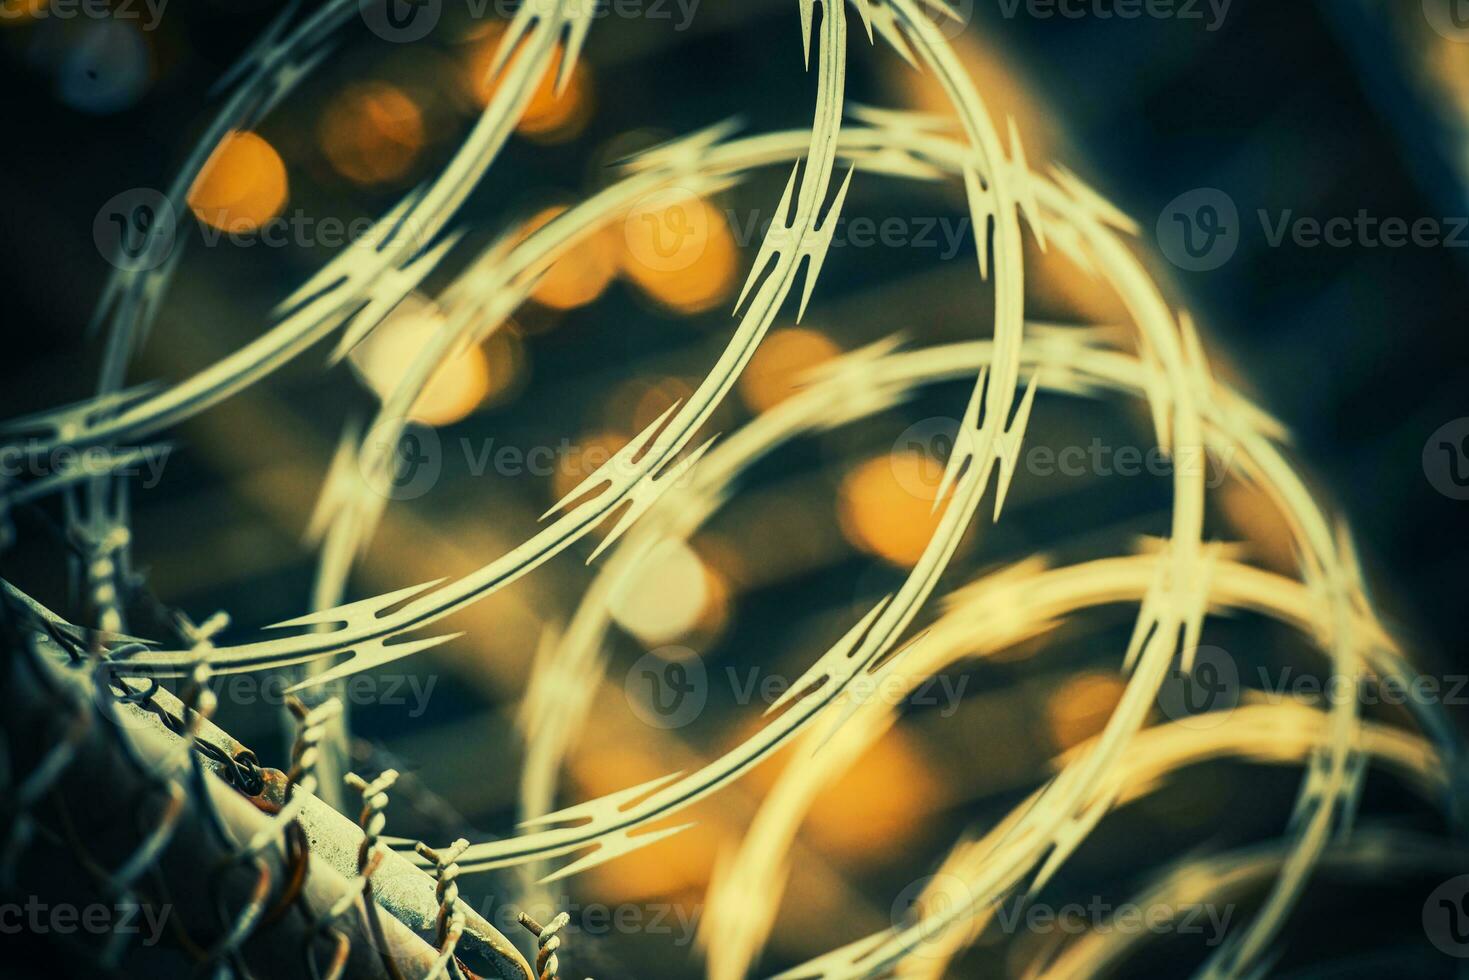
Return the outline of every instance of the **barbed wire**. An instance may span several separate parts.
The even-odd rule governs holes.
[[[564,85],[590,28],[592,4],[555,0],[519,6],[495,57],[498,87],[451,163],[382,216],[370,247],[337,256],[285,302],[277,322],[247,347],[181,383],[155,391],[122,391],[127,355],[144,340],[179,253],[141,273],[119,269],[109,282],[96,321],[112,324],[96,399],[23,420],[41,449],[98,445],[110,448],[99,470],[69,469],[59,479],[0,485],[0,538],[9,539],[9,513],[41,495],[62,492],[76,604],[94,629],[77,628],[40,607],[6,583],[4,662],[36,731],[8,725],[0,742],[7,791],[0,834],[0,885],[14,886],[32,843],[60,841],[92,886],[110,900],[184,897],[189,926],[174,921],[177,943],[203,971],[270,974],[280,950],[267,941],[263,958],[251,944],[269,933],[290,937],[291,961],[312,978],[361,974],[405,980],[405,962],[436,976],[463,972],[455,954],[466,936],[500,957],[516,980],[531,980],[530,966],[460,903],[458,876],[592,850],[554,873],[567,876],[645,846],[679,827],[633,836],[630,831],[692,805],[853,701],[845,695],[861,674],[889,668],[908,648],[898,644],[934,595],[994,476],[997,520],[1037,390],[1081,381],[1143,396],[1162,450],[1201,446],[1219,434],[1246,450],[1251,477],[1267,490],[1292,525],[1303,584],[1318,601],[1319,631],[1336,677],[1405,669],[1372,646],[1374,620],[1349,541],[1276,450],[1276,434],[1265,417],[1215,384],[1193,320],[1175,312],[1122,240],[1132,224],[1066,170],[1043,177],[1027,164],[1015,121],[1007,120],[1008,150],[972,79],[942,32],[924,16],[938,0],[853,0],[870,39],[875,31],[910,63],[941,81],[963,141],[937,135],[913,116],[857,110],[865,126],[845,127],[846,7],[840,0],[800,0],[802,36],[808,62],[816,7],[821,6],[815,114],[809,130],[726,143],[729,127],[712,127],[636,158],[628,176],[558,221],[549,234],[510,246],[498,241],[447,292],[451,321],[382,407],[398,425],[438,364],[472,338],[498,327],[568,241],[590,232],[643,191],[683,179],[706,191],[780,161],[792,167],[779,216],[763,241],[735,309],[739,324],[715,365],[689,397],[660,417],[557,505],[560,516],[541,532],[477,571],[450,583],[397,590],[341,606],[350,556],[361,548],[384,504],[356,480],[348,506],[328,507],[317,596],[309,615],[285,624],[318,628],[280,639],[216,648],[214,638],[229,623],[223,612],[198,625],[176,617],[179,650],[124,638],[128,597],[139,587],[131,568],[128,484],[110,446],[125,437],[148,437],[263,379],[304,348],[340,330],[335,360],[371,333],[459,241],[447,229],[545,78]],[[362,798],[354,837],[313,840],[304,820],[319,802],[317,769],[328,741],[347,737],[340,702],[289,702],[297,728],[288,771],[282,775],[230,740],[211,721],[219,704],[208,683],[216,673],[307,665],[317,684],[429,648],[446,637],[388,643],[495,592],[588,535],[625,505],[595,553],[641,539],[673,497],[666,492],[702,463],[708,443],[680,458],[749,362],[805,270],[799,309],[804,311],[831,242],[834,225],[858,162],[892,174],[934,180],[955,177],[975,220],[978,272],[994,276],[993,340],[967,374],[975,387],[944,473],[940,523],[897,592],[879,604],[809,668],[792,712],[697,772],[633,787],[549,816],[568,825],[476,846],[459,839],[440,851],[419,843],[415,853],[433,869],[415,880],[419,902],[405,913],[376,887],[379,869],[400,860],[383,838],[395,769],[367,779],[348,773],[344,782]],[[1169,540],[1143,593],[1131,642],[1121,660],[1133,674],[1094,751],[1071,759],[1017,822],[1016,846],[995,850],[976,893],[988,901],[1030,877],[1042,883],[1100,820],[1108,791],[1179,653],[1186,669],[1209,605],[1220,547],[1205,541],[1202,475],[1175,473]],[[1285,856],[1261,912],[1209,960],[1206,971],[1233,976],[1258,968],[1330,841],[1349,833],[1368,755],[1355,702],[1334,702],[1307,756]],[[1136,327],[1138,357],[1076,345],[1044,384],[1033,361],[1038,339],[1024,317],[1022,222],[1081,269],[1109,282],[1127,307]],[[333,0],[300,20],[293,2],[226,78],[237,88],[169,187],[180,208],[218,141],[231,128],[261,118],[324,58],[326,40],[357,8],[352,0]],[[771,433],[772,441],[879,409],[922,378],[900,378],[886,389],[871,383],[900,359],[869,350],[842,365],[851,375],[827,391],[843,403]],[[894,968],[910,954],[913,938],[901,932],[811,963],[825,977],[872,976]],[[557,980],[564,912],[543,926],[524,913],[519,920],[537,939],[536,976]],[[109,795],[107,814],[78,813],[69,788],[84,776]],[[359,475],[383,474],[383,448],[360,447],[342,457]],[[694,526],[725,490],[717,478],[684,503]],[[176,850],[204,861],[198,880],[162,872]],[[564,743],[578,718],[533,727],[532,738]],[[1422,719],[1457,770],[1458,737],[1444,736],[1440,718]],[[185,682],[177,705],[167,704],[158,674]],[[114,934],[98,959],[115,967],[127,952]],[[970,910],[946,908],[925,929],[962,919]],[[338,472],[327,481],[323,504],[341,503]],[[596,662],[586,650],[562,651],[569,663]],[[852,164],[832,194],[837,160]],[[352,852],[337,872],[323,858]],[[330,946],[324,969],[316,957],[318,940]],[[561,746],[540,755],[554,770]],[[948,366],[927,365],[928,376],[944,375]]]

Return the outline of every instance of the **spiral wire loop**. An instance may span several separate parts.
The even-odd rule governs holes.
[[[359,823],[364,835],[358,851],[357,871],[362,884],[362,901],[365,907],[370,934],[377,944],[385,967],[393,980],[404,980],[396,963],[388,952],[384,934],[381,911],[373,897],[372,874],[384,855],[387,846],[379,840],[386,823],[385,811],[389,801],[388,791],[398,779],[398,771],[389,768],[370,781],[354,773],[348,773],[345,778],[347,785],[360,794],[362,801]]]
[[[468,840],[460,838],[443,850],[436,850],[421,841],[415,845],[415,852],[433,864],[433,873],[436,879],[435,893],[439,903],[439,913],[437,919],[437,941],[440,954],[430,975],[424,980],[435,980],[443,974],[457,978],[463,976],[454,959],[454,951],[464,930],[464,915],[458,908],[459,888],[457,881],[459,873],[458,858],[468,846]]]
[[[536,967],[539,980],[560,980],[558,952],[562,945],[561,931],[570,923],[570,914],[562,911],[544,926],[528,914],[523,912],[518,915],[518,922],[537,938],[537,948]]]

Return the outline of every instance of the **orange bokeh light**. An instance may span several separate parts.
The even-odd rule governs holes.
[[[915,565],[938,525],[944,511],[933,507],[944,468],[944,464],[921,452],[903,451],[871,458],[848,473],[840,487],[839,520],[844,536],[857,548],[904,567]]]
[[[498,332],[484,346],[473,345],[440,366],[414,404],[410,417],[429,426],[444,426],[459,421],[511,383],[519,372],[515,348],[500,349],[492,342],[505,331]],[[383,399],[392,393],[437,331],[445,327],[444,315],[435,304],[412,295],[351,354],[352,361],[370,387]]]
[[[520,391],[529,375],[527,355],[524,342],[514,322],[508,322],[492,334],[481,346],[487,369],[486,389],[480,404],[495,405],[512,400]]]
[[[27,23],[39,18],[43,10],[47,7],[49,0],[0,0],[0,28]]]
[[[740,393],[747,406],[754,412],[766,411],[796,392],[810,369],[839,355],[842,351],[831,338],[816,330],[793,327],[772,332],[756,351],[748,367],[740,379]]]
[[[350,86],[329,105],[318,126],[318,135],[323,153],[336,171],[355,183],[366,186],[398,180],[405,176],[418,158],[425,141],[423,116],[417,104],[403,90],[384,82],[368,82]]]
[[[478,347],[471,347],[462,354],[443,364],[431,379],[429,385],[415,404],[412,413],[415,419],[429,426],[444,426],[460,420],[469,415],[480,404],[488,390],[489,370],[484,351]]]
[[[892,847],[918,835],[946,802],[946,794],[933,769],[926,764],[921,743],[897,727],[873,745],[864,756],[814,802],[806,829],[824,850],[830,849],[849,860],[883,861],[887,858]],[[890,792],[901,785],[902,793]]]
[[[591,84],[586,70],[580,62],[574,67],[563,91],[558,95],[555,84],[562,52],[558,45],[556,57],[536,88],[516,128],[517,132],[538,142],[555,143],[573,138],[581,131],[591,113]],[[520,49],[512,55],[497,77],[492,79],[489,73],[504,34],[503,26],[495,25],[484,32],[470,56],[467,79],[470,94],[481,107],[487,106],[498,88],[502,77],[512,69],[521,55]]]
[[[552,492],[556,500],[563,499],[628,443],[627,438],[614,432],[600,432],[586,435],[574,441],[558,464],[552,478]]]
[[[586,305],[601,295],[616,273],[617,265],[616,244],[608,232],[593,233],[570,248],[555,261],[537,284],[530,297],[538,303],[553,309],[564,310]],[[523,233],[528,236],[564,211],[565,207],[546,208],[528,220]]]
[[[630,209],[623,224],[621,264],[622,273],[656,303],[679,312],[692,313],[706,311],[732,295],[738,270],[738,249],[725,214],[708,201],[676,188],[650,195]]]
[[[280,213],[288,196],[288,182],[284,164],[279,154],[269,142],[254,132],[236,131],[226,136],[212,154],[191,188],[187,198],[190,208],[200,221],[220,230],[235,233],[252,231]]]
[[[1121,698],[1125,684],[1113,674],[1095,673],[1083,673],[1068,680],[1052,694],[1047,705],[1047,713],[1051,734],[1057,748],[1063,750],[1077,745],[1101,731]]]

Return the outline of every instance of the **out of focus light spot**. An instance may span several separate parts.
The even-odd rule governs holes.
[[[740,547],[726,535],[705,530],[700,532],[696,539],[699,552],[703,557],[706,567],[724,590],[740,590],[747,586],[750,573],[749,564]]]
[[[689,813],[694,825],[668,839],[651,844],[639,852],[642,860],[622,862],[627,868],[612,866],[591,869],[584,874],[587,883],[600,899],[610,902],[664,899],[695,889],[690,902],[696,906],[708,879],[710,869],[721,844],[728,846],[727,832],[719,827],[718,811],[711,809],[722,805],[716,801],[709,810],[697,808]],[[578,797],[594,798],[650,780],[666,772],[657,767],[666,760],[658,753],[659,742],[637,742],[633,748],[623,739],[594,738],[584,738],[571,763]]]
[[[580,63],[573,70],[564,91],[559,95],[555,93],[554,68],[542,81],[516,130],[536,142],[550,144],[560,143],[572,139],[581,132],[590,116],[591,101],[590,86],[586,70]]]
[[[1121,698],[1125,685],[1116,675],[1102,673],[1084,673],[1069,679],[1053,692],[1046,706],[1051,735],[1057,748],[1063,750],[1073,747],[1100,732]]]
[[[55,90],[59,99],[69,106],[84,112],[96,114],[114,113],[131,107],[139,101],[149,85],[151,56],[147,36],[131,22],[109,18],[88,20],[83,23],[56,68]]]
[[[487,369],[486,390],[481,405],[497,405],[509,401],[517,395],[527,380],[529,372],[525,347],[516,323],[511,322],[504,325],[490,336],[481,346]]]
[[[651,426],[672,407],[689,399],[693,393],[693,387],[686,381],[676,378],[665,378],[650,386],[638,399],[634,407],[632,423],[635,430],[640,432]]]
[[[318,134],[323,153],[336,171],[355,183],[366,186],[399,180],[409,172],[424,146],[424,121],[419,107],[404,91],[386,82],[368,82],[352,85],[331,102],[321,118]]]
[[[218,229],[230,232],[247,232],[255,229],[280,213],[287,198],[288,184],[284,163],[273,146],[255,132],[237,131],[227,135],[213,153],[189,192],[188,203],[199,220]]]
[[[1064,156],[1060,146],[1062,130],[1055,116],[1026,81],[1027,76],[1002,45],[976,31],[962,31],[949,39],[954,52],[997,118],[1013,117],[1022,136],[1025,155],[1031,162]],[[1130,322],[1130,315],[1115,291],[1094,275],[1080,275],[1066,251],[1058,247],[1040,250],[1032,233],[1025,236],[1024,267],[1035,272],[1026,276],[1027,307],[1033,303],[1063,311],[1061,315],[1084,322]],[[927,114],[953,117],[954,102],[934,74],[914,71],[899,58],[883,59],[884,72],[896,92],[899,106]],[[964,248],[973,260],[974,246],[971,233],[965,237]]]
[[[840,487],[839,518],[843,534],[855,547],[904,567],[915,565],[938,525],[944,510],[933,508],[944,466],[925,454],[913,451],[902,451],[870,459],[847,474]]]
[[[662,543],[639,564],[613,591],[609,604],[613,620],[646,645],[655,648],[683,637],[696,627],[711,597],[710,582],[704,566],[698,555],[684,542],[670,539]]]
[[[616,244],[609,232],[592,233],[557,258],[537,284],[531,296],[536,302],[553,309],[564,310],[586,305],[601,295],[616,273],[617,265]],[[528,236],[565,211],[565,207],[551,207],[540,212],[527,222],[523,233]]]
[[[488,389],[489,372],[483,349],[473,346],[440,367],[415,405],[411,414],[417,420],[432,426],[448,425],[469,415],[482,401]]]
[[[966,73],[985,96],[985,102],[1000,119],[1013,115],[1021,133],[1025,134],[1025,155],[1034,161],[1053,158],[1058,150],[1059,126],[1054,116],[1026,82],[1027,75],[1018,68],[1000,44],[980,32],[964,31],[952,37],[950,42]],[[886,74],[897,91],[903,107],[929,114],[952,116],[955,112],[953,100],[947,95],[941,83],[933,73],[915,72],[899,58],[885,60]]]
[[[822,850],[832,849],[848,860],[888,861],[892,850],[924,829],[925,818],[941,812],[947,801],[932,765],[926,761],[920,748],[901,729],[895,728],[870,748],[862,758],[814,802],[806,829],[820,844]]]
[[[584,436],[572,444],[559,462],[552,480],[552,491],[556,500],[563,499],[628,443],[627,437],[614,432],[600,432]]]
[[[1240,539],[1249,542],[1249,550],[1262,566],[1284,574],[1293,575],[1298,566],[1294,534],[1281,509],[1256,484],[1243,480],[1228,480],[1221,485],[1217,498],[1227,521],[1238,530]]]
[[[768,410],[794,393],[799,387],[810,369],[839,355],[841,350],[831,338],[817,331],[804,328],[788,328],[772,332],[757,350],[739,382],[741,395],[749,408],[756,413]]]
[[[0,0],[0,28],[11,27],[30,22],[35,19],[38,13],[46,7],[48,0]]]
[[[623,862],[627,868],[598,867],[586,873],[588,884],[611,908],[628,907],[621,903],[657,903],[657,907],[670,907],[669,918],[677,914],[671,906],[682,903],[685,914],[698,915],[712,865],[720,848],[730,846],[730,840],[722,838],[718,827],[702,822],[692,822],[693,826],[669,838],[638,849],[640,860]],[[599,790],[586,792],[601,796],[625,788],[627,784],[598,779]],[[596,752],[593,760],[604,760],[608,752]],[[587,768],[594,766],[596,761],[589,761]]]
[[[729,621],[731,597],[731,587],[728,579],[707,560],[701,563],[705,581],[706,598],[691,635],[700,637],[705,646],[712,644],[713,640],[722,632]]]
[[[371,389],[384,399],[393,392],[412,366],[419,353],[445,324],[444,316],[433,303],[416,296],[411,296],[350,355],[351,361]],[[433,426],[448,425],[465,417],[481,404],[491,390],[491,370],[486,351],[478,346],[472,346],[441,366],[432,377],[410,413],[414,420]]]
[[[656,303],[684,314],[706,311],[732,295],[738,270],[738,250],[725,214],[708,201],[684,191],[673,189],[648,196],[631,208],[624,221],[621,266],[624,275]]]
[[[559,45],[557,53],[536,89],[516,128],[518,132],[537,142],[556,143],[574,138],[583,128],[591,113],[591,83],[583,62],[575,66],[564,90],[558,96],[555,86],[561,54]],[[504,34],[503,26],[495,25],[478,40],[469,61],[467,80],[470,93],[481,107],[488,105],[504,76],[513,70],[524,49],[517,50],[495,79],[491,80],[489,71]]]
[[[686,380],[675,377],[648,378],[642,377],[628,380],[616,386],[608,398],[603,415],[609,427],[622,431],[641,432],[656,421],[664,412],[677,403],[685,401],[693,394],[693,386]]]

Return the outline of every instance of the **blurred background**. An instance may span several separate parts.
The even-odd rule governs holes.
[[[1284,422],[1312,491],[1356,530],[1372,597],[1422,669],[1448,677],[1464,671],[1466,504],[1424,460],[1430,436],[1469,413],[1462,281],[1469,268],[1469,231],[1456,247],[1274,246],[1258,214],[1452,220],[1469,213],[1469,38],[1417,0],[1233,1],[1223,17],[1036,17],[999,0],[966,0],[957,47],[995,115],[1014,114],[1032,163],[1064,163],[1140,223],[1138,253],[1176,304],[1196,314],[1217,373]],[[599,18],[566,95],[543,91],[457,220],[468,240],[346,367],[324,373],[325,346],[180,428],[160,481],[135,497],[135,556],[156,596],[200,618],[227,608],[237,635],[305,611],[315,563],[305,532],[342,426],[367,417],[437,320],[433,297],[480,245],[541,222],[614,179],[612,163],[662,140],[737,116],[745,133],[809,127],[816,82],[802,71],[797,6],[792,0],[702,0],[688,17]],[[772,167],[707,201],[705,246],[690,269],[663,275],[636,261],[637,229],[620,225],[563,257],[511,324],[446,367],[415,414],[445,446],[443,476],[428,495],[392,504],[352,583],[357,596],[475,569],[532,534],[541,513],[706,374],[734,325],[729,312],[789,172]],[[935,461],[902,439],[914,426],[959,416],[968,385],[935,386],[901,409],[783,448],[693,542],[648,571],[642,598],[617,607],[609,671],[567,770],[560,800],[583,800],[710,759],[753,731],[761,710],[718,682],[698,722],[672,731],[643,724],[623,685],[628,669],[649,651],[692,650],[715,672],[796,675],[903,574],[928,540]],[[266,0],[173,0],[158,18],[65,16],[42,0],[4,0],[0,181],[7,354],[0,363],[0,417],[36,411],[91,394],[102,344],[85,332],[109,269],[92,238],[99,207],[121,190],[165,186],[218,106],[209,89],[282,8]],[[363,225],[445,164],[490,95],[482,75],[504,22],[448,0],[436,30],[416,45],[388,44],[354,23],[324,65],[253,131],[234,135],[189,199],[199,229],[244,221],[247,233],[191,245],[130,379],[180,380],[259,335],[275,305],[332,255],[322,218]],[[1041,783],[1049,759],[1099,730],[1124,685],[1119,665],[1135,608],[1117,605],[1073,618],[1045,640],[952,675],[966,693],[958,705],[914,706],[857,770],[821,797],[792,855],[795,868],[761,972],[771,972],[892,923],[894,900],[968,828],[987,825]],[[542,631],[566,621],[591,578],[589,542],[452,620],[465,637],[411,661],[406,703],[353,706],[360,764],[406,771],[389,832],[435,840],[511,833],[522,750],[515,717]],[[857,173],[843,213],[847,219],[933,218],[937,245],[838,243],[800,326],[789,308],[709,430],[726,433],[789,395],[807,368],[895,332],[919,346],[987,335],[992,293],[977,279],[961,190]],[[569,882],[570,908],[676,906],[669,933],[586,927],[565,961],[606,978],[695,975],[699,958],[682,925],[696,921],[715,857],[738,839],[782,762],[772,762],[694,810],[697,828]],[[1214,763],[1106,821],[1051,887],[1126,898],[1162,856],[1246,844],[1280,834],[1291,811],[1298,771]],[[1115,554],[1168,529],[1167,477],[1041,476],[1021,470],[1000,523],[971,532],[946,587],[1040,551],[1066,562]],[[1320,875],[1279,967],[1303,975],[1449,974],[1449,961],[1424,942],[1417,915],[1430,886],[1408,875],[1364,891]],[[1186,271],[1160,252],[1154,231],[1171,202],[1200,187],[1223,190],[1240,212],[1238,250],[1217,269]],[[1039,402],[1027,441],[1050,445],[1150,446],[1145,407],[1054,398]],[[1057,323],[1124,323],[1112,295],[1027,239],[1027,316]],[[871,46],[852,20],[848,100],[943,113],[943,92],[881,45]],[[1293,573],[1288,532],[1259,493],[1230,479],[1211,499],[1210,536],[1251,542],[1250,561]],[[4,574],[59,610],[68,608],[66,568],[48,507],[14,514],[19,544],[0,556]],[[1323,665],[1299,636],[1244,614],[1210,619],[1207,640],[1250,662]],[[984,935],[961,965],[964,976],[1011,975],[1036,951],[1021,937]],[[220,723],[275,765],[285,761],[278,716],[225,705]],[[1367,810],[1398,826],[1438,829],[1389,779],[1370,778]],[[511,904],[513,876],[469,878],[465,891],[481,910]],[[247,231],[292,219],[307,231],[274,248]],[[1162,975],[1201,955],[1163,943]],[[524,463],[483,465],[508,446]]]

